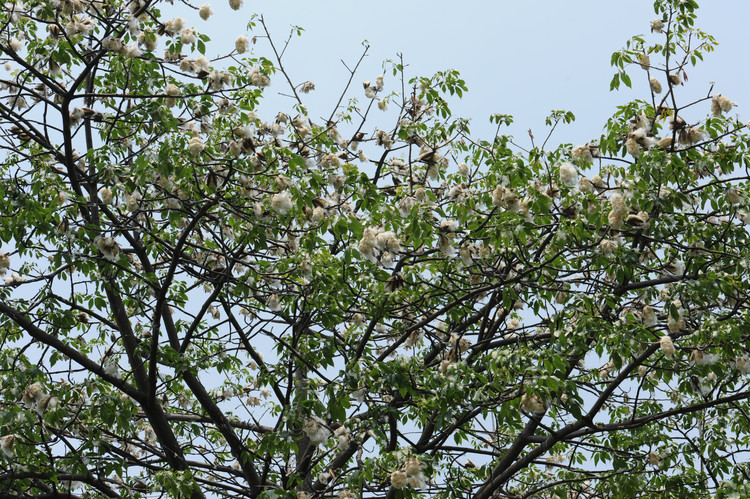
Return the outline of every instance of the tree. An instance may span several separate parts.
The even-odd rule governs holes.
[[[694,0],[657,0],[650,34],[633,38],[611,58],[616,71],[611,87],[648,82],[646,97],[620,106],[600,137],[583,145],[546,148],[550,138],[527,149],[502,131],[513,118],[493,114],[498,133],[488,140],[472,138],[467,121],[452,116],[447,102],[467,89],[455,70],[410,79],[400,62],[386,64],[387,73],[357,87],[357,65],[329,120],[308,117],[303,98],[315,85],[291,81],[262,18],[254,18],[231,52],[209,61],[206,38],[179,18],[165,19],[155,1],[32,0],[7,4],[0,14],[0,46],[9,76],[2,80],[0,127],[5,158],[2,167],[0,286],[0,405],[1,493],[3,497],[572,497],[699,496],[741,494],[749,473],[746,452],[750,438],[748,246],[748,138],[746,127],[730,116],[735,103],[710,89],[696,102],[679,101],[686,74],[716,43],[696,27]],[[262,97],[270,82],[292,95],[294,105],[277,113],[263,108]],[[390,127],[371,128],[375,106],[388,111]],[[557,110],[547,119],[550,132],[574,116]],[[270,59],[249,52],[256,40],[268,43]]]

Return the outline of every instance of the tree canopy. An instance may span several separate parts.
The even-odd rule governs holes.
[[[574,144],[551,145],[555,128],[575,119],[570,111],[552,111],[546,137],[515,138],[508,133],[513,117],[493,113],[494,136],[472,136],[468,120],[453,116],[448,105],[468,89],[458,72],[446,69],[430,77],[408,75],[401,61],[386,62],[381,76],[360,75],[355,60],[345,90],[328,117],[309,116],[304,102],[315,83],[293,81],[283,64],[283,44],[271,38],[261,16],[219,57],[209,58],[210,40],[190,23],[213,15],[213,8],[182,3],[185,18],[162,15],[163,2],[144,0],[10,0],[0,12],[0,85],[0,240],[0,497],[378,498],[443,497],[708,497],[747,493],[750,434],[750,297],[748,293],[750,142],[746,127],[733,114],[736,103],[710,88],[697,101],[680,100],[689,73],[717,43],[697,28],[695,0],[656,0],[654,21],[612,56],[612,88],[645,83],[643,98],[622,104],[600,131]],[[288,109],[266,109],[262,97],[269,91],[289,94]],[[240,0],[229,0],[229,9],[248,9]]]

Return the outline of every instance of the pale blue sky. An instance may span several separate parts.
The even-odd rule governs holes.
[[[597,135],[617,104],[648,96],[644,72],[637,67],[630,68],[635,90],[608,91],[613,72],[608,65],[611,53],[621,48],[632,35],[643,34],[656,41],[656,36],[649,33],[649,21],[654,18],[652,0],[615,1],[611,0],[467,1],[461,2],[410,0],[401,2],[301,1],[246,0],[239,12],[230,10],[226,1],[212,1],[216,14],[208,21],[181,12],[195,27],[212,37],[219,46],[231,47],[253,13],[263,14],[278,45],[283,43],[292,24],[306,29],[302,37],[293,39],[283,61],[295,82],[314,81],[317,90],[307,100],[312,116],[328,115],[348,75],[340,60],[353,64],[361,53],[361,42],[367,38],[371,46],[368,58],[355,82],[372,79],[380,73],[380,62],[402,52],[412,75],[429,75],[441,69],[459,69],[470,89],[460,104],[453,105],[455,114],[473,119],[472,132],[490,134],[492,129],[486,122],[491,113],[513,114],[517,121],[510,131],[526,144],[526,130],[531,127],[539,137],[544,131],[544,118],[551,109],[573,110],[578,120],[557,136],[558,141],[583,142]],[[715,92],[723,93],[741,105],[734,111],[747,118],[744,108],[750,104],[750,82],[746,32],[750,11],[750,2],[743,0],[702,0],[697,26],[716,37],[720,44],[718,50],[688,73],[689,85],[679,90],[687,96],[705,96],[711,81],[716,81]],[[281,78],[276,78],[268,93],[288,90]],[[255,53],[267,56],[271,54],[259,39]],[[261,107],[262,114],[275,112],[270,102]]]

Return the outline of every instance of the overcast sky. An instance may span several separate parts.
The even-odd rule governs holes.
[[[356,81],[373,80],[381,71],[381,62],[402,52],[410,75],[430,75],[442,69],[458,69],[467,83],[470,93],[453,106],[454,114],[472,118],[472,132],[487,136],[493,130],[486,122],[491,113],[513,114],[517,121],[510,132],[527,141],[526,129],[532,128],[537,136],[544,134],[544,117],[553,109],[573,110],[578,120],[557,136],[558,141],[580,143],[597,136],[616,106],[635,98],[648,98],[645,72],[636,66],[629,69],[635,90],[608,91],[613,72],[609,65],[611,53],[621,48],[632,35],[645,34],[648,40],[658,41],[658,35],[649,34],[649,23],[654,17],[652,0],[615,0],[455,1],[418,0],[367,2],[246,0],[239,12],[230,10],[226,1],[212,0],[216,14],[207,21],[181,12],[196,28],[210,35],[218,47],[232,47],[235,37],[243,32],[252,13],[263,14],[277,44],[283,44],[293,24],[306,29],[301,38],[293,39],[283,59],[295,83],[311,80],[317,87],[309,102],[312,117],[328,115],[348,75],[340,60],[353,64],[361,53],[363,40],[368,40],[372,49]],[[705,96],[713,80],[716,92],[723,93],[741,105],[735,111],[747,119],[746,107],[750,105],[747,22],[750,17],[750,3],[746,0],[703,0],[696,26],[715,36],[720,44],[717,51],[688,73],[689,83],[679,91],[687,96]],[[269,90],[273,92],[286,91],[285,84],[278,76]],[[255,53],[269,57],[270,53],[259,39]],[[261,106],[262,114],[274,112],[273,106]],[[257,27],[253,34],[263,34]]]

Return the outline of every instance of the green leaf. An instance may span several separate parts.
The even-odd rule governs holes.
[[[610,83],[610,91],[616,89],[618,89],[620,84],[620,73],[615,73]]]

